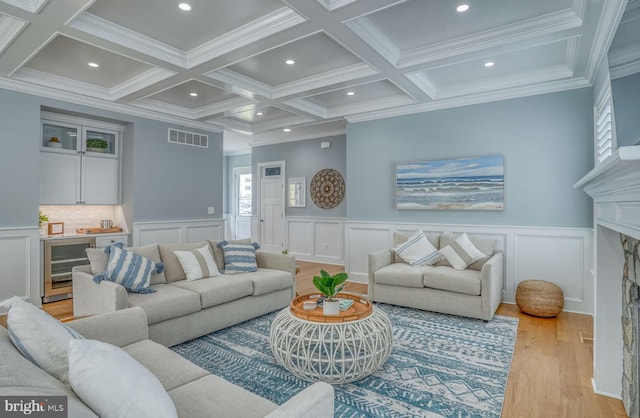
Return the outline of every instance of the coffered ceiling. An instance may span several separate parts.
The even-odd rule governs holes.
[[[0,86],[94,106],[211,130],[234,132],[225,137],[225,149],[233,154],[243,146],[289,141],[345,132],[345,121],[361,121],[591,85],[600,60],[606,53],[628,1],[622,0],[269,0],[185,0],[192,10],[182,11],[177,0],[0,0]],[[619,39],[620,54],[609,59],[628,70],[640,57],[635,46],[640,39],[636,23]],[[463,3],[470,7],[465,12],[455,10]]]

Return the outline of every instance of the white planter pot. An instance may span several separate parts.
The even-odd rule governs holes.
[[[337,301],[332,301],[330,302],[325,299],[323,302],[323,315],[328,316],[338,316],[339,314],[339,306],[340,302],[336,300]]]
[[[40,236],[47,236],[48,234],[47,227],[46,223],[45,225],[39,227],[39,230]]]

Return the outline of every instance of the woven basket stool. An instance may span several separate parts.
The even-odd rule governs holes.
[[[550,282],[542,280],[526,280],[519,283],[516,292],[516,304],[522,312],[535,316],[542,317],[555,317],[563,310],[564,304],[564,295],[562,289],[558,286]]]

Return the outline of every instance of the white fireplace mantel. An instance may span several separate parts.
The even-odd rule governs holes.
[[[640,238],[640,146],[631,146],[621,147],[612,154],[605,162],[588,173],[573,186],[577,189],[581,187],[594,199],[594,213],[596,223],[633,237]]]

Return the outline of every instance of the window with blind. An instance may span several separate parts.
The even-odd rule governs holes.
[[[596,165],[602,163],[607,157],[611,156],[616,145],[615,140],[615,128],[611,90],[609,85],[604,88],[600,98],[596,104],[594,117],[595,123],[595,157]]]

